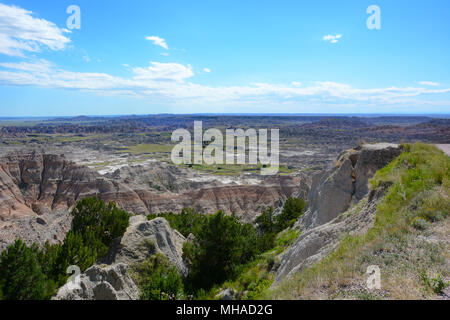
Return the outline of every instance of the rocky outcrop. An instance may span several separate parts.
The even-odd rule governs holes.
[[[176,230],[172,229],[167,221],[162,218],[158,218],[148,221],[142,216],[138,216],[130,218],[130,224],[122,238],[117,240],[111,247],[107,256],[104,262],[108,264],[121,263],[132,265],[136,263],[142,262],[154,254],[160,253],[167,257],[170,262],[184,275],[187,275],[187,268],[182,257],[182,251],[183,245],[186,241],[185,237]]]
[[[157,218],[147,222],[146,216],[131,216],[130,224],[123,236],[110,246],[108,254],[95,265],[79,275],[79,281],[71,281],[59,289],[57,294],[53,299],[58,300],[134,300],[139,298],[139,290],[127,271],[138,263],[142,262],[157,253],[164,255],[185,277],[188,271],[182,257],[182,248],[186,239],[177,231],[171,228],[168,222],[162,218]]]
[[[340,156],[334,167],[327,171],[322,172],[314,176],[312,180],[311,190],[308,196],[309,207],[298,223],[303,229],[307,229],[324,224],[332,220],[351,206],[361,200],[369,192],[368,182],[375,172],[385,166],[401,153],[401,148],[395,144],[378,143],[380,144],[367,144],[351,150]]]
[[[341,236],[345,234],[361,234],[367,231],[373,224],[378,203],[383,196],[386,190],[386,186],[370,192],[357,206],[353,206],[350,210],[329,222],[310,229],[302,233],[296,241],[287,252],[283,255],[280,266],[278,269],[273,286],[275,286],[283,279],[319,261],[330,254],[339,245]]]
[[[399,145],[381,143],[377,144],[367,144],[343,153],[336,162],[334,167],[327,171],[322,172],[314,176],[312,180],[311,190],[308,195],[309,208],[294,226],[302,229],[302,233],[288,251],[284,254],[274,282],[274,286],[284,278],[324,258],[335,249],[340,242],[340,237],[344,234],[352,234],[365,232],[373,223],[378,202],[382,198],[387,186],[369,192],[368,182],[378,170],[384,167],[402,152]]]
[[[124,264],[116,264],[111,266],[106,266],[94,265],[79,276],[79,281],[70,282],[59,289],[57,295],[52,299],[57,300],[137,300],[139,296],[139,292],[138,288],[127,272],[128,267]]]

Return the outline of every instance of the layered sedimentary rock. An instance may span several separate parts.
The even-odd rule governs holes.
[[[203,213],[211,213],[221,210],[227,213],[233,212],[247,220],[252,220],[264,207],[290,195],[298,188],[299,178],[294,176],[270,177],[253,184],[202,183],[176,177],[175,169],[145,175],[145,169],[138,167],[122,169],[126,172],[122,176],[120,170],[113,174],[104,176],[88,168],[67,160],[64,156],[34,152],[10,154],[0,159],[0,250],[17,238],[30,242],[61,241],[70,227],[71,219],[68,213],[78,200],[91,196],[96,196],[105,201],[114,201],[118,206],[131,213],[142,214],[165,212],[178,212],[185,207],[191,207]],[[157,175],[166,189],[160,191],[152,187],[150,179]],[[171,192],[170,185],[174,186]]]

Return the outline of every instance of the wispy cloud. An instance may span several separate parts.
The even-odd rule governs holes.
[[[166,39],[161,38],[157,36],[149,36],[145,38],[147,39],[146,40],[152,41],[154,45],[160,46],[167,50],[169,49],[167,44],[165,40]]]
[[[203,71],[207,73],[210,73],[211,71],[212,70],[208,68],[204,68]]]
[[[32,12],[15,6],[10,6],[0,3],[0,54],[6,54],[4,55],[23,57],[25,52],[39,52],[43,46],[53,50],[62,50],[71,40],[62,34],[68,32],[64,29],[58,28],[55,24],[44,19],[34,18]]]
[[[342,39],[342,34],[337,34],[335,35],[327,35],[323,37],[324,42],[325,41],[328,41],[333,44],[338,42],[341,37]]]
[[[132,68],[133,75],[128,78],[119,77],[104,73],[73,72],[59,68],[44,59],[33,62],[9,63],[0,63],[0,84],[5,85],[47,87],[47,88],[74,89],[93,92],[103,95],[130,95],[150,98],[161,103],[174,103],[181,105],[192,103],[214,104],[271,105],[323,105],[344,106],[351,105],[360,107],[364,105],[378,107],[397,104],[412,105],[437,102],[436,97],[427,102],[419,97],[444,94],[443,104],[450,93],[450,88],[406,87],[393,87],[362,89],[345,84],[328,81],[314,82],[307,85],[295,82],[288,84],[257,83],[240,86],[212,86],[197,84],[187,80],[195,75],[191,66],[174,63],[151,62],[150,66]]]
[[[419,84],[427,86],[440,86],[440,84],[436,82],[426,81],[420,81]]]
[[[194,74],[190,65],[186,66],[178,63],[168,63],[150,62],[150,66],[145,68],[138,67],[133,69],[135,76],[134,78],[137,80],[171,80],[180,82],[187,78],[191,78]]]

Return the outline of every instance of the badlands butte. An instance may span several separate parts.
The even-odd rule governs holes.
[[[192,116],[161,115],[157,116],[87,117],[44,119],[0,119],[0,252],[17,239],[30,243],[62,243],[71,225],[71,211],[78,201],[92,196],[112,203],[131,214],[129,227],[121,239],[117,239],[106,256],[82,274],[83,289],[72,291],[66,286],[59,289],[55,299],[139,299],[139,289],[127,270],[132,264],[143,260],[148,254],[139,243],[147,239],[155,239],[157,248],[184,276],[190,272],[183,255],[183,244],[191,240],[174,230],[163,217],[148,221],[144,216],[171,212],[178,214],[183,208],[192,208],[201,214],[211,214],[221,210],[228,215],[234,214],[239,220],[257,225],[255,221],[267,207],[274,207],[274,215],[280,215],[289,196],[306,200],[306,210],[286,232],[295,236],[276,252],[272,252],[270,266],[264,269],[265,285],[256,298],[298,299],[363,298],[448,298],[448,288],[444,285],[440,290],[422,283],[420,276],[429,278],[428,283],[449,282],[449,226],[448,222],[450,119],[422,116],[374,117],[314,116]],[[203,128],[253,128],[278,128],[280,132],[280,171],[274,176],[260,176],[261,166],[239,165],[175,165],[170,160],[171,132],[179,128],[192,129],[194,121],[203,121]],[[425,170],[440,170],[440,178],[424,187],[410,192],[400,176],[419,165],[410,159],[423,157]],[[365,286],[365,268],[371,263],[390,273],[380,290],[370,291]],[[235,299],[251,298],[245,285],[230,282],[217,289],[212,298]],[[383,209],[399,193],[403,193],[401,203],[394,211],[410,218],[389,218],[385,225]],[[439,202],[437,218],[428,219],[420,214],[411,218],[406,212],[421,210],[434,201]],[[410,229],[404,239],[407,247],[402,247],[387,235],[393,227]],[[351,250],[345,247],[348,236],[362,237],[358,244],[350,243]],[[424,228],[411,226],[421,218]],[[427,257],[427,250],[434,250],[435,257]],[[372,239],[364,238],[367,233],[378,234]],[[399,287],[403,280],[405,284],[403,292]]]

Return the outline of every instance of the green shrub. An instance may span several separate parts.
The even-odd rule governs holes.
[[[46,279],[38,260],[36,253],[38,249],[37,246],[28,247],[22,240],[17,240],[7,248],[0,256],[0,286],[2,293],[3,299],[8,300],[35,300],[47,298],[47,292]]]
[[[235,216],[226,216],[222,211],[218,211],[215,215],[209,216],[205,223],[201,227],[196,235],[195,248],[185,246],[185,254],[192,259],[191,271],[188,277],[189,290],[193,290],[201,288],[209,289],[214,285],[222,282],[235,276],[240,265],[244,264],[255,256],[258,252],[257,236],[256,231],[251,225],[246,224],[242,225]],[[190,252],[186,252],[187,247]]]
[[[263,210],[262,214],[255,219],[255,223],[257,224],[258,228],[258,230],[262,233],[276,233],[277,229],[275,222],[274,211],[273,207],[267,207],[267,208]]]
[[[276,246],[285,248],[289,246],[295,242],[299,236],[301,232],[299,230],[289,229],[290,230],[285,230],[279,234],[278,235],[275,241]]]
[[[275,218],[277,230],[279,232],[293,225],[298,218],[304,213],[306,207],[306,203],[302,198],[297,198],[289,197],[286,201],[284,205],[283,209],[280,215]]]
[[[107,247],[100,241],[93,238],[88,241],[84,240],[81,234],[73,231],[69,231],[60,249],[57,259],[57,265],[55,275],[58,278],[56,279],[61,285],[67,279],[66,270],[70,265],[77,265],[83,271],[85,270],[94,264],[98,258],[105,255],[107,251]]]
[[[183,280],[181,275],[173,264],[172,266],[166,257],[160,254],[155,254],[147,260],[133,268],[133,273],[136,281],[141,291],[140,298],[142,300],[175,300],[184,298],[183,287]]]
[[[178,231],[186,237],[188,237],[191,233],[195,235],[197,234],[202,225],[207,219],[206,215],[197,212],[193,209],[189,208],[184,208],[179,214],[169,213],[154,214],[148,215],[148,220],[151,220],[155,218],[160,217],[165,218],[169,223],[172,228]]]
[[[255,219],[255,223],[257,224],[260,240],[259,238],[260,250],[263,252],[271,249],[277,246],[285,246],[287,243],[281,243],[283,240],[290,241],[294,239],[277,239],[279,233],[292,226],[299,217],[304,213],[306,206],[306,202],[302,199],[289,197],[286,201],[282,211],[280,215],[274,217],[274,212],[273,207],[269,207],[264,210],[260,216]],[[293,234],[289,234],[296,239],[297,233]]]
[[[420,277],[422,280],[426,288],[431,289],[434,293],[438,294],[442,293],[442,291],[450,285],[449,283],[445,282],[440,274],[438,274],[438,276],[434,278],[429,278],[425,271],[421,271],[420,273]]]
[[[120,209],[112,202],[105,204],[105,202],[96,198],[85,198],[77,203],[71,214],[73,217],[71,230],[82,235],[85,244],[94,239],[94,243],[99,239],[107,248],[115,238],[122,236],[129,224],[129,214],[125,211]]]
[[[56,262],[55,266],[49,270],[51,279],[59,285],[63,285],[67,278],[66,269],[71,265],[77,265],[83,271],[91,266],[100,258],[106,255],[109,246],[114,239],[122,236],[129,224],[129,215],[126,211],[118,209],[115,204],[111,202],[107,204],[103,201],[96,198],[85,198],[77,203],[71,213],[73,217],[71,230],[67,234],[62,245],[58,249],[49,247],[45,248],[46,256],[52,255]],[[57,252],[54,258],[55,254],[52,250]]]
[[[424,230],[428,228],[429,227],[429,223],[424,219],[419,217],[417,217],[413,220],[412,224],[415,229],[420,230]]]

